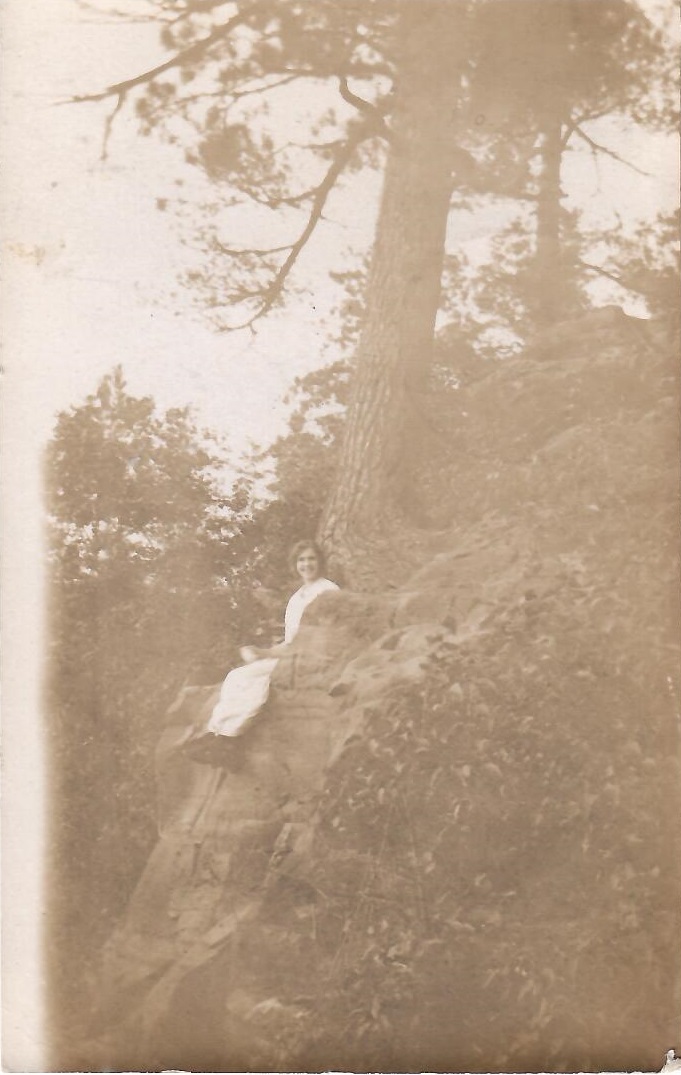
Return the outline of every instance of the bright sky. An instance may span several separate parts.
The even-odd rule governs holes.
[[[21,40],[21,65],[12,96],[11,135],[13,180],[5,182],[12,201],[6,232],[9,281],[22,300],[11,307],[10,326],[21,353],[21,376],[27,399],[27,420],[46,433],[55,410],[80,400],[116,362],[123,362],[132,392],[151,392],[163,405],[194,403],[207,423],[226,432],[240,449],[248,436],[266,436],[273,406],[297,371],[319,365],[322,338],[313,306],[325,307],[324,295],[316,295],[298,311],[294,325],[263,325],[255,339],[249,333],[216,335],[193,305],[194,295],[179,287],[176,279],[189,260],[169,216],[156,211],[156,198],[172,193],[172,179],[189,171],[189,186],[200,187],[178,153],[139,137],[131,108],[119,116],[110,145],[110,161],[99,162],[104,122],[111,103],[55,106],[55,101],[100,87],[137,70],[159,56],[156,27],[85,23],[72,0],[50,0],[37,21],[29,5],[12,7],[9,28]]]
[[[10,885],[16,899],[5,903],[5,997],[13,1000],[5,1019],[5,1065],[18,1070],[40,1070],[40,1027],[36,1021],[37,909],[40,905],[41,736],[40,731],[40,622],[44,604],[41,573],[42,543],[39,455],[58,411],[83,399],[114,364],[122,362],[132,392],[153,395],[162,406],[194,404],[204,424],[225,433],[237,454],[252,440],[267,442],[283,422],[282,395],[294,377],[320,365],[325,337],[321,317],[335,301],[326,272],[330,261],[341,269],[343,248],[362,245],[371,234],[378,187],[375,180],[353,188],[330,206],[331,219],[306,253],[298,280],[310,289],[285,312],[260,324],[257,336],[215,334],[176,279],[189,262],[170,215],[157,212],[155,199],[171,194],[176,176],[187,180],[186,191],[199,190],[201,179],[187,168],[180,152],[139,137],[131,107],[118,114],[106,164],[99,160],[105,118],[112,104],[57,105],[71,95],[91,92],[150,67],[161,55],[155,27],[89,19],[74,0],[4,0],[3,141],[3,266],[5,502],[7,506],[4,611],[5,633],[3,702],[14,719],[5,722],[4,895]],[[614,213],[645,216],[677,204],[677,147],[666,140],[602,131],[614,137],[618,150],[652,174],[645,178],[605,158],[596,166],[586,150],[566,162],[564,187],[595,221],[615,221]],[[503,209],[474,217],[460,215],[451,222],[448,246],[479,254],[504,217]],[[296,100],[290,100],[293,136]]]

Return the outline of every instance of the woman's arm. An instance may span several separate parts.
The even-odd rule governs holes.
[[[298,631],[302,615],[306,608],[311,603],[325,590],[338,590],[337,585],[325,579],[320,579],[315,586],[304,593],[302,588],[292,595],[287,606],[285,616],[285,641],[266,647],[248,646],[242,652],[242,657],[247,662],[259,659],[273,658],[278,657],[287,652]]]
[[[256,660],[278,657],[289,649],[289,643],[282,642],[268,647],[259,647],[251,645],[245,646],[240,649],[240,654],[245,663],[251,663]]]

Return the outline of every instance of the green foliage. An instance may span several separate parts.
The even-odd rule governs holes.
[[[231,664],[249,606],[237,601],[234,584],[237,568],[225,542],[235,529],[218,482],[225,465],[223,448],[196,428],[187,409],[174,409],[160,415],[151,399],[129,395],[118,367],[83,404],[60,415],[47,453],[46,485],[50,515],[49,560],[51,579],[50,661],[47,696],[48,732],[55,807],[51,835],[57,897],[54,909],[63,967],[73,974],[74,959],[88,960],[124,906],[156,835],[153,754],[164,712],[183,681],[195,678],[197,667],[211,665],[213,681]]]

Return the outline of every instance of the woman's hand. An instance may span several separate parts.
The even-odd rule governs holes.
[[[243,661],[247,663],[262,659],[279,658],[277,657],[284,655],[289,648],[288,644],[282,641],[269,647],[245,646],[240,648],[239,652]]]
[[[240,648],[239,652],[242,659],[245,663],[252,663],[257,660],[262,656],[261,651],[256,646],[244,646]]]

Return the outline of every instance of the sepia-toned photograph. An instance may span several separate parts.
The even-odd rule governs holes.
[[[3,0],[2,136],[4,457],[3,748],[3,1070],[65,1072],[651,1072],[681,1068],[681,785],[679,78],[681,32],[677,0],[42,0]]]

